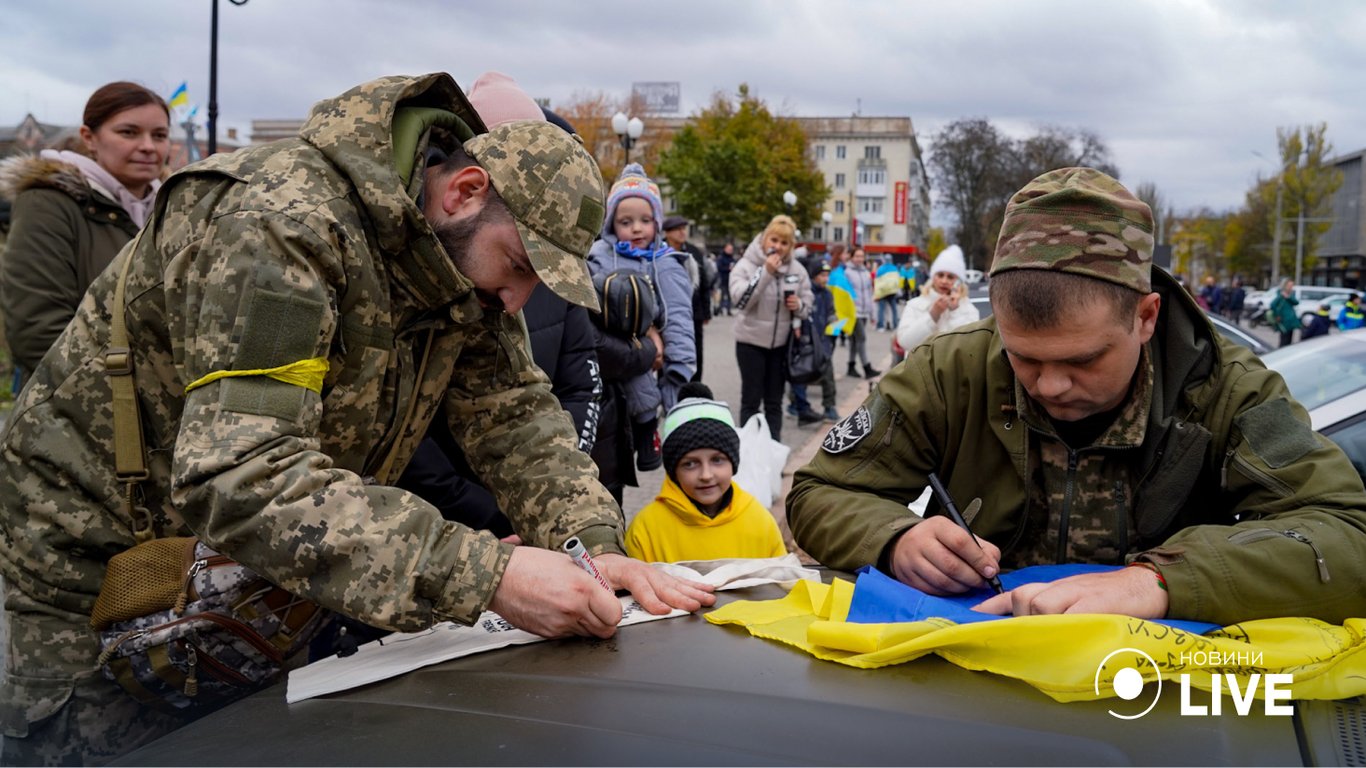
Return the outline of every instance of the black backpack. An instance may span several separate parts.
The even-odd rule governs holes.
[[[590,313],[598,326],[608,333],[621,338],[634,339],[643,336],[654,321],[657,310],[652,283],[645,274],[631,270],[622,269],[593,277],[593,281],[599,297],[600,311]]]

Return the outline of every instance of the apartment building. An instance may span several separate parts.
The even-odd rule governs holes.
[[[813,227],[809,240],[847,243],[858,242],[872,252],[923,253],[930,226],[930,191],[922,154],[910,117],[870,117],[855,116],[842,118],[797,118],[809,136],[810,152],[832,192],[823,209],[830,219]]]

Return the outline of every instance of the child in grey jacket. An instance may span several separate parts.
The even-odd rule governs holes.
[[[689,255],[674,250],[662,242],[662,205],[658,188],[645,174],[640,165],[633,163],[626,166],[609,193],[601,238],[590,249],[589,267],[595,277],[623,269],[645,274],[653,288],[657,310],[655,325],[660,329],[664,346],[662,367],[657,374],[652,372],[635,377],[627,382],[626,392],[639,471],[652,471],[662,464],[657,427],[661,403],[666,410],[676,403],[679,388],[691,379],[696,367],[696,349],[692,313],[692,284],[683,261]]]

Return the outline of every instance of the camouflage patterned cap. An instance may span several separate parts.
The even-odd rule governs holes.
[[[1049,269],[1074,273],[1114,283],[1145,293],[1151,293],[1151,270],[1153,246],[1153,220],[1150,208],[1113,178],[1095,169],[1077,167],[1054,170],[1037,177],[1012,197],[1007,206],[990,275],[1014,269]]]
[[[597,310],[598,301],[587,266],[587,254],[604,216],[604,184],[596,163],[577,139],[554,124],[543,121],[517,121],[505,123],[464,143],[464,150],[489,173],[492,184],[512,213],[533,268],[549,289],[571,303]]]

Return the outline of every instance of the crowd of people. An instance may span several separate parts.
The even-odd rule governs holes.
[[[14,220],[0,273],[0,309],[25,382],[0,444],[0,560],[7,632],[3,763],[106,762],[204,713],[158,709],[108,678],[90,619],[110,558],[154,537],[192,536],[360,632],[424,629],[439,621],[472,622],[486,608],[533,634],[611,636],[621,616],[621,603],[560,549],[576,538],[610,588],[628,591],[652,614],[713,604],[712,588],[668,575],[647,562],[776,556],[787,552],[776,518],[733,480],[743,454],[737,427],[762,414],[773,440],[781,440],[785,392],[799,423],[831,422],[815,457],[797,472],[784,506],[797,545],[833,569],[873,566],[930,595],[981,589],[1002,570],[1049,562],[1130,566],[1021,587],[981,603],[987,613],[1107,612],[1231,623],[1264,616],[1299,615],[1335,622],[1366,612],[1366,490],[1340,448],[1316,433],[1278,376],[1213,332],[1197,300],[1153,264],[1152,212],[1111,176],[1080,167],[1040,175],[1010,199],[991,270],[993,317],[984,321],[968,297],[963,251],[950,245],[927,266],[872,261],[863,247],[802,250],[793,218],[776,214],[752,239],[707,253],[691,244],[687,219],[665,216],[657,184],[635,163],[607,185],[572,125],[535,103],[508,76],[487,72],[465,94],[447,74],[376,79],[317,105],[297,138],[214,158],[163,179],[170,111],[158,96],[128,82],[101,87],[86,109],[80,147],[6,163]],[[733,317],[740,418],[702,382],[704,323]],[[933,504],[924,516],[909,511],[933,475],[976,510],[972,535]],[[789,382],[789,344],[818,333],[824,363],[811,385]],[[836,354],[848,349],[846,375],[874,385],[854,412],[838,413]],[[624,516],[623,489],[661,466],[667,475],[653,504]],[[127,471],[120,390],[136,401],[142,469]],[[891,330],[904,361],[885,372],[873,366],[869,328]],[[1234,313],[1243,294],[1210,288],[1204,307]],[[709,371],[729,364],[729,350],[710,349]]]

